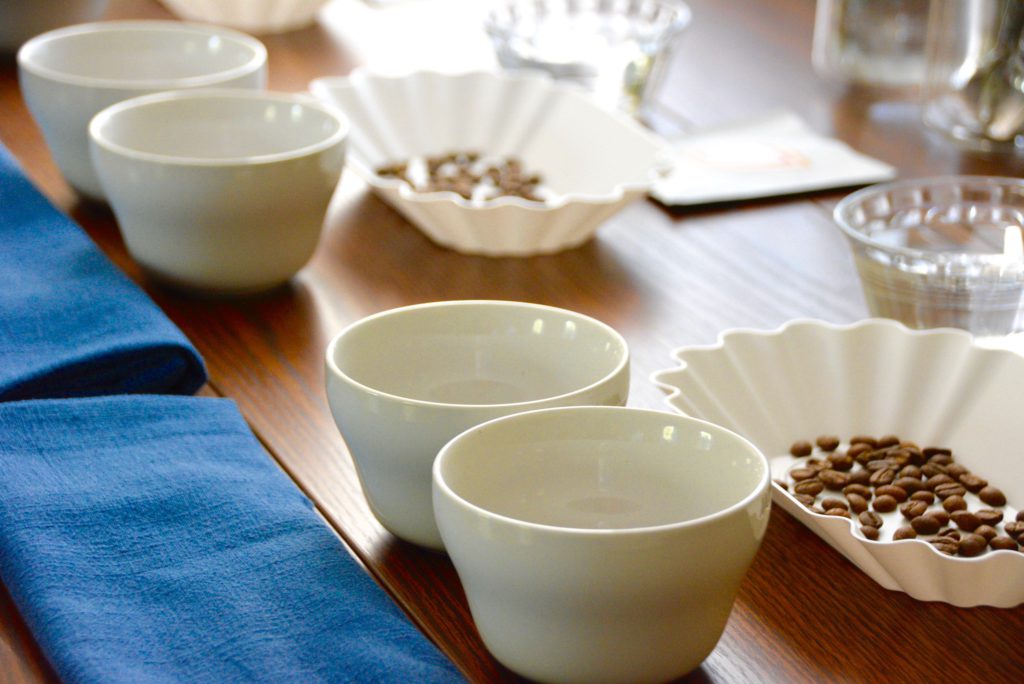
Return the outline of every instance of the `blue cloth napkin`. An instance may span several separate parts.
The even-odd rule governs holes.
[[[108,397],[0,403],[0,573],[42,649],[65,682],[446,682],[462,680],[452,664],[426,639],[352,558],[302,494],[268,457],[230,400],[163,396]]]
[[[0,400],[86,396],[121,393],[193,393],[206,381],[206,372],[199,354],[176,326],[162,312],[149,297],[117,269],[78,226],[58,210],[28,181],[9,152],[0,144]]]

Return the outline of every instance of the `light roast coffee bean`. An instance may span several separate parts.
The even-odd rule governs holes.
[[[792,444],[790,448],[790,454],[796,457],[805,457],[810,455],[813,451],[813,447],[811,443],[807,441],[797,441]]]
[[[824,484],[827,489],[835,491],[840,491],[850,483],[849,475],[845,473],[830,469],[821,471],[818,475],[818,479]]]
[[[884,521],[880,515],[872,511],[865,511],[859,514],[858,519],[861,523],[863,525],[879,528],[883,526]]]
[[[923,489],[923,483],[919,478],[913,477],[898,477],[892,484],[904,490],[908,495],[914,493]]]
[[[860,526],[860,531],[863,536],[873,541],[877,541],[880,536],[880,530],[876,527],[864,525]]]
[[[876,511],[883,513],[890,512],[896,510],[898,503],[896,499],[888,495],[876,496],[872,504],[872,508]]]
[[[967,557],[975,557],[984,552],[988,544],[987,540],[979,535],[970,533],[964,533],[961,537],[958,543],[958,552],[960,556]]]
[[[870,472],[864,469],[860,469],[850,473],[850,482],[852,483],[866,486],[870,486]]]
[[[978,534],[989,540],[993,539],[994,537],[998,536],[997,530],[993,527],[989,525],[982,524],[977,527],[974,531],[974,533]]]
[[[924,514],[912,519],[911,526],[917,534],[928,535],[937,533],[941,529],[942,525],[934,515],[928,514]]]
[[[911,494],[910,499],[916,501],[921,501],[929,505],[935,501],[935,495],[931,492],[927,490],[921,490]]]
[[[996,536],[989,540],[988,545],[994,550],[1018,550],[1018,543],[1013,539],[1007,536]]]
[[[961,529],[970,532],[974,532],[977,528],[981,526],[981,519],[975,514],[966,510],[959,510],[951,513],[951,520]]]
[[[876,446],[880,448],[894,446],[899,445],[900,441],[899,437],[894,435],[886,435],[879,438],[876,443]]]
[[[813,479],[798,482],[794,486],[794,491],[797,493],[815,496],[819,494],[824,490],[825,486],[820,480]]]
[[[849,507],[846,502],[837,498],[824,498],[821,503],[822,508],[828,511],[831,509],[840,509],[845,510]]]
[[[792,479],[797,482],[814,478],[817,474],[817,471],[810,468],[803,467],[790,470],[789,474]]]
[[[831,509],[825,509],[825,515],[837,517],[841,517],[850,518],[850,514],[848,510],[844,508],[835,508]]]
[[[904,517],[910,520],[925,514],[929,505],[921,501],[908,501],[900,506],[899,510]]]
[[[967,506],[966,502],[962,496],[956,495],[946,497],[942,502],[942,505],[945,510],[950,513],[966,510]]]
[[[933,546],[941,552],[947,555],[956,555],[958,548],[958,541],[947,537],[937,537],[929,541]]]
[[[983,524],[987,525],[996,526],[1002,521],[1004,516],[1002,512],[991,509],[980,509],[974,512],[979,518]]]
[[[852,492],[846,495],[849,505],[849,509],[853,512],[858,514],[867,510],[868,510],[868,501],[862,496]]]
[[[892,483],[895,479],[895,471],[889,468],[877,470],[871,474],[869,481],[873,486],[878,487]]]
[[[939,498],[943,500],[950,496],[956,495],[961,497],[966,493],[966,489],[961,484],[954,482],[939,484],[934,490],[934,494]]]
[[[873,495],[872,490],[868,487],[861,484],[852,483],[843,488],[843,493],[847,495],[854,494],[858,495],[866,499],[870,499]]]
[[[1005,506],[1007,502],[1006,497],[1000,489],[999,489],[990,485],[982,488],[977,494],[982,501],[990,506]]]
[[[840,440],[837,436],[829,435],[818,436],[816,440],[816,445],[824,451],[829,452],[833,451],[840,445]]]
[[[964,473],[958,477],[960,483],[964,485],[967,489],[969,491],[973,493],[979,493],[982,489],[988,485],[988,482],[984,479],[972,473]]]
[[[933,491],[941,484],[954,482],[953,478],[943,473],[939,473],[928,478],[924,484],[925,488]]]
[[[890,496],[900,504],[908,499],[908,493],[903,488],[893,485],[884,485],[876,488],[875,495],[882,496]]]
[[[909,526],[901,526],[893,533],[893,540],[896,541],[906,539],[912,539],[916,538],[917,534],[913,528]]]

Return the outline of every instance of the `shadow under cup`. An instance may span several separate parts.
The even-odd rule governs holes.
[[[574,407],[533,411],[491,421],[459,435],[440,452],[434,467],[434,508],[442,537],[465,589],[474,619],[485,643],[498,660],[525,677],[550,682],[654,682],[674,679],[697,667],[714,648],[726,624],[738,587],[758,548],[767,525],[770,502],[768,463],[756,448],[738,435],[704,421],[662,412],[612,407]]]

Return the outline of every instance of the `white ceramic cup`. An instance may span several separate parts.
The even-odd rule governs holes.
[[[19,80],[24,98],[66,180],[78,193],[97,200],[106,199],[90,162],[88,125],[93,116],[109,105],[139,95],[178,89],[209,87],[263,88],[266,81],[266,48],[255,38],[226,28],[169,21],[112,21],[81,24],[47,32],[26,42],[18,52]]]
[[[431,467],[440,447],[465,429],[498,416],[544,407],[593,404],[623,405],[629,390],[629,354],[626,342],[614,329],[592,318],[574,312],[536,304],[500,301],[446,301],[393,309],[359,320],[336,336],[326,350],[326,389],[331,411],[352,456],[369,506],[380,522],[396,536],[433,549],[444,548],[434,520],[431,496]]]
[[[131,256],[154,278],[177,287],[213,294],[246,294],[268,289],[286,281],[308,262],[317,245],[328,205],[343,169],[348,123],[339,112],[302,95],[229,89],[204,89],[160,93],[120,102],[100,112],[90,124],[93,161]]]
[[[609,407],[571,407],[527,412],[494,420],[462,432],[442,449],[433,467],[433,506],[444,544],[458,572],[483,641],[498,660],[520,674],[543,682],[622,683],[660,682],[674,679],[696,668],[714,648],[726,625],[739,585],[757,551],[769,520],[769,462],[750,442],[725,429],[697,419],[657,411]]]

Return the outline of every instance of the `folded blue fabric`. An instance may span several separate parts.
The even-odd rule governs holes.
[[[0,144],[0,376],[0,400],[85,396],[121,393],[193,393],[206,381],[206,373],[201,358],[187,339],[146,294],[119,271],[76,224],[58,210],[28,181],[9,152]]]
[[[68,682],[445,682],[462,680],[453,666],[414,626],[354,560],[297,488],[272,462],[229,400],[189,397],[117,396],[0,403],[0,573],[35,637],[62,679]]]

